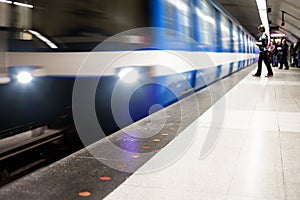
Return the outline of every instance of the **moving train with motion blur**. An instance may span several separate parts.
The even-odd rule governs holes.
[[[0,137],[14,134],[41,126],[57,127],[61,123],[57,121],[70,117],[72,122],[74,116],[80,120],[80,114],[86,120],[95,115],[105,134],[109,134],[121,128],[179,100],[257,61],[257,49],[255,45],[255,39],[215,1],[203,0],[156,0],[102,1],[91,5],[92,1],[76,2],[66,0],[58,7],[41,2],[37,2],[31,9],[33,21],[31,29],[13,29],[19,33],[10,34],[8,45],[8,51],[5,55],[6,75],[1,75],[0,93],[1,97],[0,118]],[[160,105],[159,109],[153,105]],[[23,38],[18,37],[23,34]]]

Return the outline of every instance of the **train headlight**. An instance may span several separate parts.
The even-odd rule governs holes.
[[[26,71],[22,71],[24,72],[20,72],[17,76],[17,80],[21,83],[26,84],[32,81],[33,78],[32,77],[31,73],[30,73]]]
[[[7,75],[1,75],[0,73],[0,84],[6,84],[10,82],[11,80],[9,76]]]
[[[137,81],[139,77],[139,73],[134,69],[130,68],[125,68],[120,71],[118,75],[120,79],[124,82],[128,83],[132,83]]]

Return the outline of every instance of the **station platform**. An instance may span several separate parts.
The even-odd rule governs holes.
[[[253,65],[218,82],[120,131],[115,133],[84,149],[47,167],[41,169],[2,187],[0,191],[1,198],[6,199],[103,199],[110,200],[137,199],[212,200],[300,200],[300,69],[281,70],[273,67],[274,77],[267,78],[262,75],[266,74],[264,65],[261,78],[251,76],[257,68]],[[198,106],[194,107],[195,99]]]

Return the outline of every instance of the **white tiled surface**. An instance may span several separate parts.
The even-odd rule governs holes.
[[[275,76],[269,79],[264,77],[256,78],[249,75],[231,90],[223,99],[224,111],[215,111],[211,108],[185,130],[174,140],[151,159],[105,199],[139,199],[157,199],[220,200],[300,200],[300,112],[299,108],[300,102],[300,70],[292,68],[288,71],[273,68]],[[200,153],[204,140],[211,130],[220,131],[220,135],[214,148],[206,158],[200,160]],[[161,163],[167,163],[168,155],[176,154],[176,147],[184,140],[189,141],[181,154],[176,157],[173,162],[163,166],[158,170],[145,173]],[[220,124],[215,124],[213,115],[221,114],[217,112],[225,112],[224,118],[221,122],[222,128],[218,128]]]

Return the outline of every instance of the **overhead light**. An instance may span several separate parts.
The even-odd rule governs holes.
[[[22,7],[33,8],[33,5],[23,3],[17,2],[13,2],[14,5],[21,6]]]
[[[24,71],[20,72],[17,76],[17,80],[21,83],[26,84],[32,81],[33,78],[32,77],[31,73],[30,73],[26,71]]]
[[[39,32],[32,30],[28,30],[28,32],[32,34],[37,37],[37,38],[41,40],[45,43],[51,48],[54,49],[58,48],[55,44],[44,36],[39,33]]]
[[[280,38],[287,36],[286,35],[282,33],[275,33],[271,34],[271,37],[275,37]]]
[[[265,28],[265,32],[269,35],[269,27],[267,14],[267,10],[266,1],[264,0],[256,0],[256,2],[258,9],[260,17],[262,23]]]
[[[0,2],[11,4],[12,4],[12,1],[4,0],[0,0]]]
[[[30,8],[33,8],[34,6],[30,4],[17,2],[15,0],[14,2],[9,0],[0,0],[0,2],[4,3],[11,4],[18,6]]]

